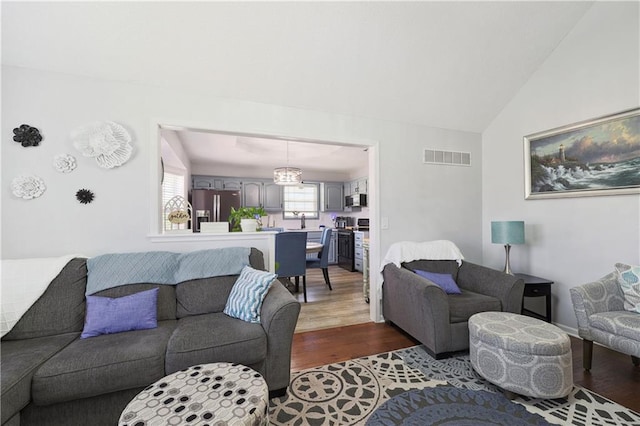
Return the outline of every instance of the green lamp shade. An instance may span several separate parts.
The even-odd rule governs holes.
[[[497,221],[495,222],[491,222],[491,235],[492,243],[507,244],[524,244],[525,240],[524,235],[524,221]]]

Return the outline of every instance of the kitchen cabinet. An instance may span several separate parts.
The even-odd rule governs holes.
[[[245,207],[261,207],[263,204],[263,181],[242,181],[242,205]]]
[[[333,183],[334,182],[323,183],[323,189],[322,193],[323,197],[322,201],[321,210],[325,212],[342,212],[344,208],[344,191],[343,184],[339,182]]]
[[[364,232],[358,231],[354,231],[354,266],[356,271],[363,272],[364,262]]]
[[[344,186],[345,190],[345,196],[349,195],[364,194],[368,193],[368,177],[364,177],[349,182],[345,182]],[[348,193],[346,192],[348,187]]]
[[[283,211],[283,187],[272,182],[264,182],[264,201],[263,206],[266,211],[271,212]]]
[[[223,181],[223,188],[221,189],[228,190],[241,190],[242,188],[242,182],[241,180],[236,178],[232,179],[224,178]]]
[[[192,189],[223,189],[223,182],[222,178],[212,177],[214,176],[210,176],[192,175]]]
[[[359,179],[355,181],[355,188],[352,188],[353,193],[356,194],[367,194],[368,192],[368,179],[365,177]]]
[[[344,182],[343,186],[344,196],[351,196],[352,194],[352,182]]]
[[[192,189],[205,189],[228,190],[241,190],[242,188],[241,180],[237,178],[227,178],[214,176],[200,175],[192,175]]]
[[[328,263],[332,265],[333,265],[337,264],[338,260],[337,232],[333,231],[332,232],[330,241],[329,254]]]

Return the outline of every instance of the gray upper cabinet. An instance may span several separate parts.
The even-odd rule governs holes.
[[[239,179],[227,178],[212,176],[196,175],[192,175],[192,189],[205,189],[228,190],[241,190],[241,182]]]
[[[344,190],[344,196],[351,196],[352,194],[352,183],[350,182],[344,182],[343,186]]]
[[[264,202],[263,206],[265,210],[270,212],[279,211],[283,211],[283,187],[272,182],[264,182]]]
[[[263,206],[263,182],[259,181],[242,181],[242,205],[245,207],[259,207]]]
[[[334,183],[330,182],[324,184],[324,189],[323,193],[324,197],[323,204],[321,207],[322,210],[326,212],[342,212],[344,209],[344,192],[343,183]]]
[[[353,192],[353,193],[362,194],[367,194],[368,192],[368,180],[365,176],[365,178],[361,178],[354,181],[355,185],[355,188],[352,188]]]
[[[221,189],[228,190],[241,190],[242,188],[242,181],[239,179],[234,179],[224,178],[223,181],[223,188],[219,188]]]
[[[214,178],[210,176],[203,176],[193,175],[192,178],[192,189],[214,189]]]

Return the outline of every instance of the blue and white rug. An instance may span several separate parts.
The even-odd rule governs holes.
[[[441,360],[435,360],[420,346],[405,349],[304,370],[293,374],[287,395],[270,400],[270,424],[275,425],[364,425],[371,416],[372,423],[377,417],[372,415],[376,409],[389,400],[408,391],[430,388],[443,387],[500,394],[496,387],[476,374],[470,363],[468,353]],[[574,387],[569,397],[549,400],[520,397],[508,403],[523,407],[536,418],[540,417],[550,424],[562,425],[625,426],[640,426],[640,414],[635,412],[579,386]],[[510,422],[510,426],[515,426],[518,422]],[[403,395],[394,401],[402,401]],[[518,411],[518,407],[512,408],[514,413]],[[448,395],[457,392],[448,390]],[[402,424],[388,422],[385,424]]]

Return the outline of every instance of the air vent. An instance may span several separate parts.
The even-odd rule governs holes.
[[[439,150],[425,148],[423,154],[423,163],[428,164],[450,165],[459,166],[471,166],[471,154],[468,152],[463,152]]]

